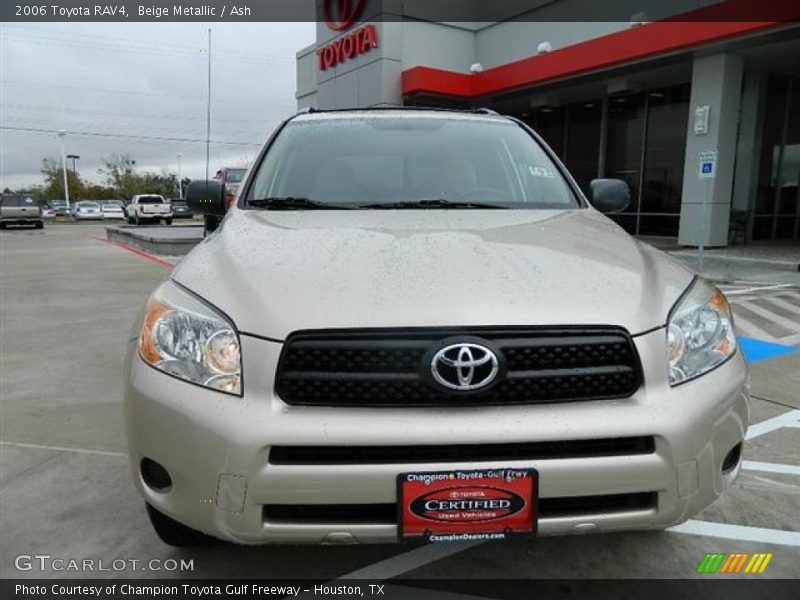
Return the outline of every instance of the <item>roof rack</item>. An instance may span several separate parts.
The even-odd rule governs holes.
[[[452,112],[479,114],[494,116],[502,116],[498,112],[492,109],[484,107],[470,108],[463,108],[436,106],[374,106],[370,107],[321,109],[310,107],[305,107],[297,112],[295,116],[318,113],[329,113],[359,111],[405,110],[409,111],[429,111]]]

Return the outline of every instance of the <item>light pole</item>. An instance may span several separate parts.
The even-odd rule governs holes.
[[[183,199],[182,188],[181,162],[182,154],[181,152],[177,153],[178,167],[178,172],[179,194],[179,198]]]
[[[211,76],[211,54],[212,32],[211,28],[208,28],[208,64],[207,66],[208,72],[207,76],[208,80],[207,115],[206,155],[206,165],[205,180],[209,179],[210,147],[211,108],[211,85],[212,81]]]
[[[65,193],[66,210],[69,214],[70,205],[68,186],[68,181],[66,167],[65,140],[64,139],[67,134],[66,130],[61,129],[58,133],[58,137],[61,138],[62,167],[64,183]]]

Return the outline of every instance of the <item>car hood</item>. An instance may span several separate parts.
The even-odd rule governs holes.
[[[294,331],[311,329],[444,326],[531,325],[618,325],[635,334],[665,325],[669,310],[691,282],[694,274],[662,253],[628,236],[620,227],[593,209],[562,211],[511,210],[245,211],[233,208],[219,231],[197,246],[174,271],[172,278],[227,313],[242,332],[283,340]]]

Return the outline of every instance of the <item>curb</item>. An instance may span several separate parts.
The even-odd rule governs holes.
[[[786,261],[744,257],[716,256],[706,254],[703,259],[704,263],[712,263],[718,266],[730,265],[732,267],[742,267],[742,266],[772,270],[795,272],[800,272],[800,261]],[[699,259],[697,253],[681,251],[667,252],[671,256],[693,267],[696,266]]]

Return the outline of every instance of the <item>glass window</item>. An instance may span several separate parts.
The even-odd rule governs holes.
[[[225,176],[225,181],[229,183],[241,183],[246,173],[246,169],[228,169]]]
[[[753,239],[793,239],[799,237],[798,220],[800,213],[800,115],[800,80],[773,74],[768,83],[759,178],[756,198]]]
[[[645,94],[615,96],[609,99],[608,132],[606,146],[606,177],[621,179],[627,182],[631,190],[632,202],[625,212],[638,214],[640,192],[639,188],[645,119]],[[631,223],[635,224],[634,220],[620,220],[612,216],[631,233],[636,233],[636,227],[630,228]]]
[[[755,210],[756,214],[775,214],[775,198],[785,113],[788,100],[788,78],[772,76],[769,81],[766,102],[765,118],[763,132],[762,153],[760,163],[760,171]]]
[[[561,107],[544,106],[536,109],[534,113],[534,129],[545,141],[559,158],[564,159],[565,117],[564,119],[565,109]]]
[[[571,105],[568,108],[568,128],[566,150],[566,164],[571,173],[587,196],[590,191],[590,182],[598,176],[598,159],[600,144],[602,112],[602,100],[594,100]]]
[[[686,142],[689,111],[690,85],[658,90],[648,92],[648,116],[647,139],[645,147],[645,165],[643,179],[641,211],[647,213],[663,213],[680,214]]]
[[[485,203],[516,208],[569,208],[578,206],[577,199],[541,146],[515,123],[506,120],[400,114],[393,116],[377,114],[357,117],[325,117],[293,121],[282,131],[260,166],[248,199],[305,198],[319,202],[344,205],[374,204],[436,200]]]

